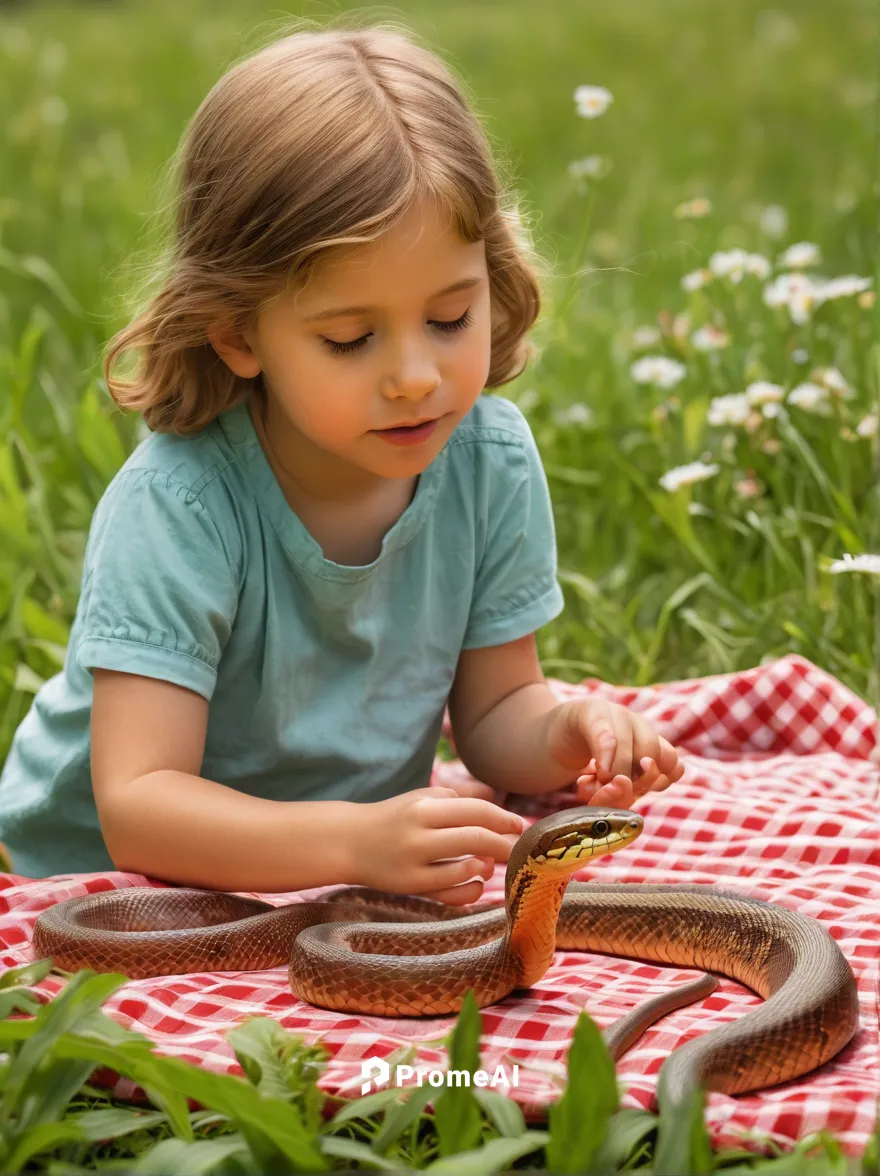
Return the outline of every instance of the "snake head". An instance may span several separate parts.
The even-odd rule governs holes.
[[[555,867],[563,874],[569,874],[585,865],[590,859],[616,851],[631,843],[643,830],[643,818],[635,812],[590,806],[562,810],[535,822],[522,836],[512,852],[519,850],[522,854],[521,861],[527,859],[544,872]]]

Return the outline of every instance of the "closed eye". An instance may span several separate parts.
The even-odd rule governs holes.
[[[321,340],[333,354],[345,354],[361,348],[369,338],[371,333],[370,333],[349,342],[341,343],[320,336]],[[472,324],[472,317],[470,307],[459,319],[451,321],[445,321],[429,320],[433,326],[443,332],[451,333],[465,329]]]

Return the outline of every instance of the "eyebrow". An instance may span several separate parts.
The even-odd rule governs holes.
[[[305,317],[303,321],[310,322],[333,318],[366,314],[380,308],[361,306],[349,306],[349,307],[329,309]],[[475,287],[483,281],[483,277],[469,277],[458,281],[435,294],[431,298],[437,298],[450,293]]]

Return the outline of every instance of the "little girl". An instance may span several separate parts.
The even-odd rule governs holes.
[[[620,807],[681,777],[676,751],[637,714],[596,699],[557,703],[541,672],[533,633],[562,610],[548,487],[529,426],[513,402],[482,392],[514,379],[532,353],[524,337],[541,309],[536,264],[513,212],[504,207],[486,138],[447,66],[394,24],[298,31],[239,63],[218,82],[199,108],[182,143],[173,248],[163,286],[141,314],[110,343],[104,362],[115,403],[141,412],[150,431],[109,484],[94,514],[64,670],[42,686],[16,735],[0,781],[0,832],[17,873],[32,877],[117,868],[181,884],[226,890],[278,892],[338,883],[362,884],[459,903],[473,902],[522,829],[522,819],[502,807],[505,792],[538,793],[577,783],[582,800]],[[479,783],[452,788],[427,787],[447,702],[457,751]],[[137,348],[141,366],[128,382],[112,373],[115,359]]]

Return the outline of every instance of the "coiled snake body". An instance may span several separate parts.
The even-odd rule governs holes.
[[[505,904],[483,903],[466,908],[359,887],[343,887],[314,900],[277,907],[238,895],[194,889],[131,888],[68,900],[45,910],[36,921],[33,943],[36,958],[52,956],[58,968],[121,972],[133,978],[200,971],[260,970],[288,963],[290,987],[298,997],[325,1008],[398,1016],[443,1015],[458,1012],[469,987],[481,1008],[538,981],[549,967],[555,949],[590,951],[715,971],[747,985],[765,999],[761,1006],[675,1050],[663,1064],[658,1083],[659,1101],[681,1102],[697,1085],[731,1094],[761,1089],[807,1073],[836,1055],[858,1030],[857,989],[852,970],[834,940],[819,922],[771,903],[702,885],[569,883],[569,877],[589,860],[629,845],[642,831],[642,818],[633,812],[588,807],[558,811],[528,827],[513,847],[506,867]],[[603,1033],[612,1057],[617,1058],[661,1015],[712,991],[717,982],[707,974],[694,983],[643,1003]]]

